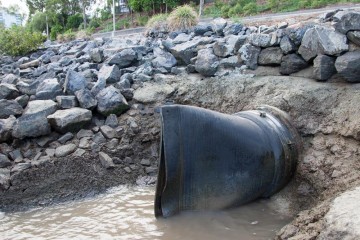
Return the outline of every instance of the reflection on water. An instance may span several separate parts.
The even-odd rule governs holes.
[[[149,187],[129,187],[123,186],[114,189],[103,195],[90,199],[43,208],[34,209],[29,211],[7,214],[0,213],[0,239],[7,239],[130,239],[151,239],[182,240],[238,239],[248,240],[257,239],[271,239],[275,236],[275,232],[291,220],[281,215],[268,207],[266,201],[257,202],[240,208],[224,211],[195,213],[189,212],[167,219],[155,220],[153,212],[154,189]]]

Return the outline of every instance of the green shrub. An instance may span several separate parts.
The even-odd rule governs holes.
[[[83,18],[81,14],[77,13],[77,14],[72,15],[68,17],[66,25],[66,29],[78,29],[81,23],[83,23]]]
[[[115,27],[117,28],[115,29],[120,29],[129,28],[130,26],[131,19],[129,18],[123,18],[125,19],[121,19],[117,21]]]
[[[103,8],[105,9],[101,9],[100,12],[100,20],[102,21],[109,20],[107,19],[111,18],[112,14],[110,10],[107,8]]]
[[[37,12],[33,17],[32,15],[31,21],[29,23],[29,27],[30,27],[32,31],[42,32],[46,31],[46,14],[41,12]]]
[[[99,19],[95,17],[94,17],[90,20],[89,25],[90,28],[95,28],[99,27],[101,23],[100,19]]]
[[[188,29],[193,26],[195,26],[198,22],[198,16],[194,9],[188,5],[184,5],[176,8],[171,12],[168,18],[168,26],[170,30],[181,30]]]
[[[229,12],[231,8],[231,6],[227,5],[223,5],[225,6],[221,7],[221,16],[225,18],[228,18],[229,16]]]
[[[30,52],[37,50],[46,39],[47,37],[38,32],[32,32],[21,26],[14,26],[9,29],[0,28],[0,53],[6,54],[14,56],[24,55]]]
[[[141,16],[142,15],[137,15],[136,17],[136,21],[139,26],[145,26],[149,20],[149,17],[147,15]]]
[[[167,28],[167,21],[168,15],[166,14],[159,14],[152,16],[148,21],[146,25],[147,28],[150,29],[157,29],[157,30],[163,27],[166,28]]]
[[[64,41],[71,41],[76,39],[76,33],[74,32],[70,29],[68,30],[65,32],[64,31],[63,37]]]
[[[257,13],[258,12],[257,5],[255,2],[249,2],[251,3],[247,3],[243,8],[243,13],[246,15],[252,15]]]
[[[51,27],[51,29],[50,36],[51,40],[55,40],[57,39],[57,35],[62,32],[63,28],[61,25],[55,25]]]

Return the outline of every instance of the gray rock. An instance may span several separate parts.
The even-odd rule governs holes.
[[[27,106],[25,105],[27,105],[29,100],[29,96],[27,95],[22,95],[18,97],[14,100],[19,103],[19,105],[23,107],[23,108]]]
[[[14,123],[15,125],[16,118],[13,116],[8,117],[10,118],[4,119],[0,119],[0,142],[5,142],[11,139],[12,131]]]
[[[31,166],[32,166],[30,162],[26,162],[28,163],[20,163],[15,165],[11,170],[11,172],[12,174],[16,172],[20,172],[25,170],[31,168]]]
[[[349,31],[347,34],[347,38],[352,42],[357,45],[360,46],[360,31]]]
[[[101,132],[97,132],[99,133],[94,134],[93,139],[94,142],[99,145],[102,144],[106,143],[107,141],[106,139]]]
[[[1,83],[12,84],[16,85],[17,81],[18,81],[19,77],[15,75],[10,73],[11,74],[7,74],[1,81]]]
[[[194,27],[194,32],[196,36],[201,36],[205,34],[207,32],[212,31],[212,26],[209,24],[199,24]]]
[[[354,188],[356,189],[346,191],[332,201],[329,211],[326,214],[324,218],[324,227],[317,238],[317,239],[322,240],[349,239],[360,239],[360,231],[359,227],[360,221],[360,187]]]
[[[146,166],[150,166],[151,164],[150,160],[146,159],[142,159],[140,163],[141,165]]]
[[[239,36],[231,35],[227,37],[226,40],[228,47],[232,55],[233,54],[237,54],[239,49],[244,45],[247,39],[247,36]]]
[[[89,52],[90,57],[93,62],[99,63],[103,62],[104,58],[104,55],[102,50],[98,48],[93,48],[95,49],[91,49]]]
[[[63,57],[59,60],[59,62],[61,65],[62,66],[67,66],[71,64],[73,60],[69,57],[67,56]]]
[[[51,100],[37,100],[33,101],[29,101],[28,105],[24,111],[23,115],[17,119],[15,123],[13,128],[14,128],[12,133],[13,137],[22,139],[26,137],[36,137],[49,134],[51,131],[46,117],[51,114],[55,112],[57,108],[57,104]]]
[[[215,56],[212,49],[203,49],[198,52],[198,56],[197,59],[195,63],[195,70],[204,76],[214,76],[217,70],[219,65],[219,61],[217,57],[218,56]]]
[[[91,90],[86,89],[82,89],[82,90],[77,91],[76,90],[75,95],[78,101],[81,108],[90,109],[94,109],[97,105],[97,101],[90,91]]]
[[[55,149],[53,148],[47,148],[45,151],[46,155],[50,157],[54,157],[55,155]]]
[[[73,139],[74,135],[73,133],[69,132],[65,134],[58,139],[58,142],[62,144],[64,144],[68,141],[72,139]]]
[[[174,39],[173,40],[173,44],[178,44],[186,42],[191,40],[192,38],[192,36],[185,33],[181,33]]]
[[[133,98],[137,101],[143,103],[150,103],[159,102],[164,100],[175,91],[174,87],[168,84],[149,84],[145,83],[143,87],[136,90]]]
[[[9,100],[3,99],[1,100],[0,101],[0,118],[7,118],[11,115],[18,115],[22,114],[23,110],[23,109],[19,104],[18,102],[14,100]]]
[[[79,157],[83,156],[86,152],[85,150],[81,149],[78,148],[73,154],[73,156],[75,156]]]
[[[81,137],[79,144],[79,148],[81,148],[85,149],[90,148],[90,143],[91,137],[83,137],[82,139]]]
[[[348,52],[341,56],[336,59],[335,66],[338,73],[342,76],[349,82],[360,82],[360,50],[352,52]]]
[[[226,68],[233,68],[240,67],[242,64],[241,58],[239,62],[239,57],[237,56],[230,56],[232,57],[225,58],[220,60],[219,66]]]
[[[196,48],[200,43],[200,41],[198,39],[194,40],[195,39],[191,40],[191,41],[176,45],[170,49],[171,53],[175,56],[175,58],[185,63],[185,64],[189,64],[191,63],[191,59],[196,56]]]
[[[0,168],[5,168],[11,166],[12,164],[11,162],[6,155],[2,154],[0,154]]]
[[[107,154],[103,152],[99,152],[99,155],[100,161],[103,167],[107,168],[105,169],[110,169],[115,167],[114,163],[111,157],[107,155]]]
[[[12,84],[3,83],[1,84],[0,85],[0,99],[6,99],[11,100],[9,99],[14,99],[19,96],[19,92],[17,88]]]
[[[65,109],[73,108],[78,106],[78,104],[77,100],[75,96],[58,96],[57,95],[56,100],[60,108]]]
[[[134,62],[137,60],[137,54],[133,49],[129,48],[127,49],[125,49],[111,57],[109,61],[110,66],[111,65],[115,64],[120,68],[124,68],[129,66]]]
[[[339,21],[335,23],[335,25],[334,26],[337,31],[341,33],[346,34],[348,31],[353,30],[357,31],[360,30],[360,12],[354,12],[348,12],[342,15]]]
[[[120,79],[121,74],[119,68],[115,65],[110,66],[104,65],[103,65],[98,74],[98,78],[105,79],[106,83],[114,83],[119,81]]]
[[[228,25],[224,28],[223,32],[224,30],[225,35],[237,35],[242,31],[243,27],[243,25],[239,23],[234,23],[229,25]]]
[[[39,82],[37,81],[29,83],[23,81],[19,81],[16,86],[19,91],[23,94],[34,95],[36,94],[36,90],[39,84]]]
[[[0,190],[2,191],[7,190],[10,186],[10,179],[11,173],[9,169],[0,169]]]
[[[115,114],[111,114],[106,118],[105,125],[106,125],[111,127],[114,128],[118,127],[119,125],[117,117]]]
[[[257,68],[257,65],[258,59],[261,49],[260,47],[257,47],[250,44],[244,44],[239,50],[240,56],[241,58],[248,68],[253,69],[253,70]]]
[[[79,90],[83,89],[86,87],[87,83],[86,78],[81,74],[72,70],[69,70],[67,73],[64,85],[64,92],[70,93],[72,94]]]
[[[102,90],[106,87],[106,83],[105,79],[99,78],[93,87],[92,86],[91,93],[95,96]]]
[[[301,45],[298,51],[305,60],[309,61],[316,57],[319,54],[323,54],[337,56],[343,52],[348,50],[349,46],[348,47],[346,36],[340,33],[333,31],[331,28],[319,26],[316,26],[307,30],[302,40]]]
[[[212,31],[216,33],[217,35],[222,36],[224,35],[224,29],[227,25],[227,21],[225,19],[221,18],[217,18],[215,19],[211,22],[212,30]]]
[[[126,100],[119,90],[112,86],[110,86],[102,90],[97,94],[96,98],[98,102],[97,109],[98,112],[105,116],[107,116],[111,114],[119,115],[125,111],[129,108],[129,106]]]
[[[220,41],[220,40],[216,42],[215,43],[213,46],[213,52],[216,56],[221,57],[227,57],[231,55],[233,51],[233,48],[230,48],[230,47],[224,40]]]
[[[76,149],[77,148],[75,144],[70,143],[70,144],[65,145],[57,147],[55,151],[55,156],[58,157],[64,157],[74,152]]]
[[[51,79],[47,79],[43,81],[43,82],[39,84],[36,90],[36,98],[39,100],[49,100],[47,99],[53,100],[62,93],[62,90],[58,82],[59,81],[55,78]]]
[[[174,67],[177,63],[177,61],[174,56],[170,53],[159,48],[154,48],[154,53],[155,59],[153,60],[152,61],[153,66],[156,68],[164,68],[168,71],[170,71],[172,67]]]
[[[254,33],[248,37],[249,43],[255,46],[260,47],[266,48],[267,47],[273,46],[279,43],[278,41],[279,41],[276,35],[274,34],[273,34]]]
[[[146,167],[145,170],[146,173],[150,175],[153,175],[157,173],[158,168],[156,167]]]
[[[332,75],[336,73],[335,63],[335,59],[329,56],[325,55],[318,55],[314,60],[314,66],[313,64],[314,70],[314,75],[315,79],[322,81],[325,81],[329,79]]]
[[[306,61],[300,56],[296,54],[290,54],[283,57],[282,60],[280,68],[280,73],[286,75],[288,75],[299,71],[308,67],[308,65]]]
[[[280,47],[284,54],[288,54],[296,51],[296,45],[292,42],[288,36],[283,36],[280,42]]]
[[[270,47],[262,50],[259,55],[258,62],[259,65],[280,65],[283,56],[282,51],[280,47]]]
[[[60,132],[65,133],[69,131],[72,132],[80,130],[83,127],[87,124],[91,122],[92,117],[92,113],[90,110],[79,108],[70,108],[72,109],[60,110],[57,111],[53,114],[48,116],[47,118],[51,126],[55,129]]]
[[[92,137],[94,135],[92,131],[90,130],[82,129],[76,134],[78,135],[76,135],[78,139],[80,139],[86,137]]]
[[[116,137],[116,133],[112,127],[105,125],[103,126],[101,126],[100,129],[101,133],[108,139],[112,139],[112,138]]]

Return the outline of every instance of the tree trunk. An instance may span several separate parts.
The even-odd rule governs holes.
[[[83,13],[84,27],[85,30],[87,27],[86,13],[86,9],[84,1],[82,3]]]
[[[199,12],[199,16],[202,16],[204,4],[204,0],[200,0]]]

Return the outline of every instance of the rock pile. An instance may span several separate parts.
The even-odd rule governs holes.
[[[360,13],[353,11],[337,11],[326,15],[321,24],[310,24],[296,28],[287,27],[287,25],[248,27],[238,23],[230,23],[223,19],[215,19],[212,23],[199,25],[185,32],[163,32],[153,29],[146,38],[128,40],[124,39],[97,39],[90,41],[77,40],[66,44],[51,45],[22,58],[0,57],[0,190],[9,188],[12,173],[19,172],[58,157],[75,156],[82,156],[88,153],[95,154],[105,169],[121,168],[127,174],[141,167],[141,174],[155,176],[157,163],[143,157],[141,153],[148,153],[155,158],[157,154],[156,141],[159,137],[159,127],[154,125],[156,112],[154,106],[161,95],[171,95],[179,90],[168,84],[150,85],[154,82],[161,82],[165,74],[180,75],[185,72],[190,73],[199,73],[205,77],[224,76],[234,69],[255,69],[259,66],[277,67],[280,74],[287,75],[293,74],[307,68],[311,70],[314,80],[325,81],[337,74],[349,82],[360,82]],[[120,153],[122,159],[112,156],[115,152]],[[148,86],[149,92],[140,86]]]

